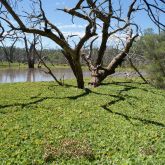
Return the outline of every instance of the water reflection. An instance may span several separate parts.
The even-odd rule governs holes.
[[[35,71],[31,69],[30,68],[27,72],[27,80],[25,81],[30,82],[35,82]]]
[[[53,81],[53,78],[48,74],[38,69],[21,69],[10,68],[6,69],[0,69],[0,83],[4,83],[21,82],[29,82],[46,81]],[[65,79],[71,79],[75,77],[70,69],[63,68],[59,68],[61,69],[57,69],[53,70],[53,72],[58,79],[64,78]],[[84,72],[84,77],[87,77],[91,74],[87,71]]]

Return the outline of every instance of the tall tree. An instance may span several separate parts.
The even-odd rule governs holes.
[[[49,21],[47,17],[42,4],[42,0],[36,0],[30,1],[32,8],[32,12],[28,13],[24,12],[28,21],[25,22],[25,15],[19,13],[12,7],[13,1],[5,0],[0,0],[2,7],[0,19],[8,24],[12,30],[22,31],[26,33],[34,33],[48,38],[52,40],[61,47],[63,54],[68,61],[73,72],[76,78],[78,88],[84,88],[84,82],[80,59],[82,57],[86,62],[88,67],[91,72],[92,78],[91,83],[93,86],[97,86],[109,75],[115,73],[115,69],[122,63],[124,59],[127,55],[134,41],[138,35],[138,27],[133,20],[133,16],[139,11],[143,10],[147,12],[151,20],[157,25],[159,25],[159,28],[164,28],[165,26],[160,20],[160,16],[159,19],[155,15],[155,10],[160,12],[158,14],[165,14],[165,10],[160,6],[165,4],[165,0],[156,0],[152,1],[144,0],[133,0],[129,2],[127,9],[122,9],[121,0],[116,1],[110,0],[77,0],[77,2],[73,8],[58,9],[72,16],[73,18],[76,17],[86,22],[85,33],[79,40],[75,40],[75,44],[74,48],[68,41],[68,38],[72,38],[76,36],[74,35],[66,37],[62,32],[56,25]],[[115,56],[109,63],[105,68],[103,63],[103,59],[107,46],[109,38],[114,37],[114,35],[118,36],[123,44],[123,48],[122,48],[120,53]],[[93,50],[93,44],[99,37],[100,43],[98,53],[93,55],[97,56],[96,61],[92,61]],[[90,49],[89,53],[84,53],[83,48],[86,43],[89,43]],[[12,16],[17,23],[17,25],[13,24],[8,18],[9,18],[8,14]],[[121,32],[125,37],[125,39],[120,38]],[[30,22],[30,27],[28,23],[27,25],[26,22]],[[6,11],[9,12],[6,15]]]

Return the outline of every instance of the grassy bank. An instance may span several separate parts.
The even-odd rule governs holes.
[[[13,68],[27,68],[27,65],[22,63],[10,63],[10,64],[6,62],[0,62],[0,69],[5,69],[10,67]]]
[[[28,68],[28,64],[22,63],[10,63],[10,66],[9,63],[5,62],[2,63],[1,61],[0,65],[0,69],[5,69],[10,67],[13,68]],[[49,63],[47,65],[51,68],[69,68],[69,65],[63,64],[56,65],[58,64],[53,65]],[[35,68],[39,67],[38,66],[38,64],[35,64]]]
[[[116,164],[118,165],[137,164],[141,165],[150,164],[164,165],[165,159],[165,91],[159,90],[144,84],[142,84],[138,81],[130,82],[126,82],[120,79],[114,80],[107,80],[100,88],[81,90],[74,88],[74,83],[70,81],[70,85],[63,87],[56,86],[53,82],[26,83],[4,84],[0,84],[0,124],[1,128],[0,135],[0,160],[1,164],[70,164]]]
[[[5,62],[2,63],[1,61],[0,65],[0,69],[5,69],[10,67],[13,68],[28,68],[28,65],[24,63],[10,63],[10,66],[9,63]],[[52,69],[59,69],[63,68],[61,69],[66,68],[66,69],[70,68],[70,66],[66,64],[53,64],[47,63],[47,66],[51,68]],[[127,72],[131,71],[134,71],[133,68],[129,67],[120,67],[116,69],[118,70],[116,71],[129,71]],[[84,65],[82,66],[83,70],[88,70],[88,67]],[[35,68],[39,67],[38,66],[38,64],[35,64]],[[43,66],[42,66],[43,68],[45,67]]]

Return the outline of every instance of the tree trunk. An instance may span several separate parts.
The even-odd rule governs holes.
[[[77,86],[78,88],[83,89],[84,87],[84,82],[83,73],[80,61],[80,58],[72,58],[76,56],[75,55],[71,53],[63,51],[62,52],[63,54],[66,58],[73,72],[73,73],[75,76],[77,82]]]
[[[99,73],[99,70],[92,70],[91,73],[91,81],[88,83],[90,84],[94,87],[96,87],[100,85],[101,83],[109,74],[106,73],[106,71],[100,71]]]
[[[29,69],[30,68],[34,68],[35,60],[35,43],[32,43],[28,52],[27,51],[28,64]]]
[[[32,59],[28,59],[28,68],[32,68],[33,70],[34,66],[34,60]]]
[[[89,84],[90,84],[95,87],[99,86],[100,82],[100,76],[97,69],[93,69],[91,72],[91,80]]]
[[[114,73],[115,73],[116,67],[117,69],[119,65],[120,67],[123,62],[125,58],[128,54],[130,49],[132,46],[134,40],[138,35],[137,33],[133,38],[132,36],[132,32],[131,30],[129,38],[127,40],[125,48],[117,55],[115,56],[106,68],[102,68],[101,66],[97,65],[91,70],[92,74],[91,73],[92,78],[90,84],[94,86],[95,87],[99,86],[102,81],[108,76]]]
[[[34,69],[35,59],[35,52],[36,54],[35,49],[35,43],[36,45],[35,40],[35,36],[34,39],[34,43],[33,41],[30,45],[30,48],[28,48],[28,44],[26,36],[24,38],[25,48],[27,56],[28,68],[31,69],[31,68]]]
[[[75,61],[75,73],[76,71],[75,75],[77,82],[77,84],[78,88],[83,89],[84,88],[84,84],[83,73],[82,68],[80,62],[81,61]]]

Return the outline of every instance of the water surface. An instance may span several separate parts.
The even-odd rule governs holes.
[[[0,70],[0,83],[5,83],[22,82],[30,82],[47,81],[54,81],[54,80],[50,74],[46,74],[43,70],[39,69],[27,69],[19,68],[21,69],[13,68],[5,68],[1,69]],[[71,79],[75,78],[72,71],[68,68],[57,68],[52,70],[54,74],[58,80],[61,79]],[[117,72],[112,76],[119,77],[134,77],[138,76],[136,72],[133,71],[129,72],[125,72],[121,71],[123,72]],[[83,73],[84,77],[90,77],[90,72],[88,71],[84,71]],[[145,77],[146,73],[145,72],[141,72]]]
[[[0,69],[0,83],[5,83],[22,82],[30,82],[47,81],[52,81],[54,80],[51,75],[47,74],[42,70],[38,69],[25,69],[19,68],[21,69],[12,68],[8,68],[6,69]],[[71,70],[72,69],[66,68],[59,68],[52,70],[54,74],[57,78],[58,79],[71,79],[75,78]],[[85,78],[86,77],[90,76],[90,73],[87,71],[86,71],[83,72]]]

